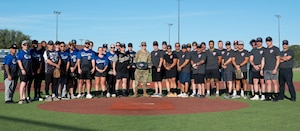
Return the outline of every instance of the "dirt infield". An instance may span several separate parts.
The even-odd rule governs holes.
[[[41,109],[54,111],[57,112],[65,112],[85,114],[98,114],[121,115],[152,115],[175,114],[190,114],[197,113],[214,112],[218,112],[232,110],[236,110],[248,107],[246,103],[230,100],[209,99],[207,98],[203,99],[197,98],[96,98],[92,99],[78,99],[65,101],[49,102],[38,105],[37,107]]]

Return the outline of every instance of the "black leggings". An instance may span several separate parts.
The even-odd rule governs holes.
[[[116,77],[113,75],[108,74],[108,78],[107,76],[108,80],[107,81],[108,87],[108,91],[109,93],[114,94],[115,92]]]
[[[41,89],[41,85],[42,79],[40,74],[38,75],[32,76],[31,80],[30,78],[27,84],[27,93],[29,97],[30,95],[30,93],[32,82],[34,83],[34,97],[40,97],[41,95],[40,93]]]
[[[45,89],[46,95],[49,95],[49,87],[51,82],[52,84],[52,94],[55,94],[55,96],[58,96],[58,81],[59,79],[57,78],[53,78],[53,74],[52,73],[50,74],[45,74]]]

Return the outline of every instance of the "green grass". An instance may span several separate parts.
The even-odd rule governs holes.
[[[220,130],[251,130],[255,131],[260,130],[291,130],[291,131],[299,129],[300,114],[299,110],[300,104],[299,102],[291,102],[287,100],[281,101],[276,103],[272,102],[268,102],[244,100],[237,100],[239,101],[246,102],[250,107],[238,110],[212,113],[205,113],[181,115],[168,115],[146,116],[129,116],[107,115],[91,115],[81,114],[65,113],[42,110],[35,107],[39,104],[45,102],[35,102],[30,104],[20,105],[7,105],[2,102],[0,104],[0,124],[1,130],[59,130],[88,130],[86,131],[101,130],[105,131],[114,130],[130,131],[151,130],[160,130],[164,131],[173,130]],[[4,98],[3,93],[0,93],[0,97]],[[82,106],[77,108],[84,108],[84,103]],[[191,99],[198,99],[196,98],[188,98]]]

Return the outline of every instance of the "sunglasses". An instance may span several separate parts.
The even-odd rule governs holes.
[[[147,45],[143,45],[141,46],[145,46]]]
[[[112,48],[116,48],[114,47],[109,47]]]
[[[28,44],[24,44],[23,46],[30,46]]]
[[[64,46],[59,46],[62,47],[66,47]]]

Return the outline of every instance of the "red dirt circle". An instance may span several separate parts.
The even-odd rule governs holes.
[[[175,114],[190,114],[197,113],[214,112],[218,112],[232,110],[236,110],[248,107],[247,103],[231,100],[210,99],[206,98],[204,99],[196,98],[96,98],[92,99],[80,99],[64,101],[50,102],[43,103],[36,106],[41,109],[53,111],[58,112],[66,112],[84,114],[98,114],[121,115],[152,115]]]

